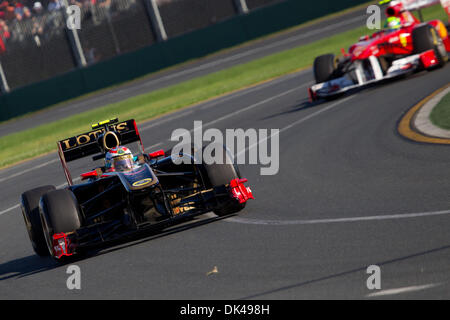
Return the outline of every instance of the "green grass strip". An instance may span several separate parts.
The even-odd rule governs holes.
[[[433,124],[443,129],[445,129],[450,130],[450,93],[447,93],[439,103],[435,106],[430,114],[430,119]]]

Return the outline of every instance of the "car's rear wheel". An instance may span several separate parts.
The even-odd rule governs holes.
[[[316,83],[322,83],[331,80],[335,71],[337,68],[337,62],[334,54],[327,54],[319,56],[315,59],[313,67]]]
[[[434,50],[436,57],[438,60],[438,67],[443,67],[448,60],[448,56],[442,39],[434,28],[430,25],[426,24],[427,25],[422,25],[415,28],[412,33],[412,37],[413,43],[414,53],[418,54],[430,50]]]
[[[53,256],[53,235],[60,233],[68,233],[73,232],[81,227],[81,216],[78,203],[73,193],[67,189],[58,189],[45,194],[41,199],[40,204],[40,216],[44,235],[49,253]]]
[[[40,187],[24,192],[21,196],[21,205],[22,213],[26,227],[33,249],[37,255],[42,256],[46,256],[49,254],[45,238],[42,227],[39,211],[39,202],[41,197],[46,193],[50,191],[55,190],[54,186],[47,185]]]
[[[234,163],[232,157],[230,153],[226,147],[222,145],[220,146],[216,145],[216,148],[223,148],[223,158],[221,164],[217,163],[207,164],[202,165],[205,169],[210,183],[212,187],[224,185],[229,184],[232,179],[241,178],[238,166]],[[240,211],[245,208],[245,203],[241,204],[235,199],[230,196],[230,199],[222,203],[221,203],[220,207],[214,210],[214,213],[219,216],[223,216],[235,213]]]

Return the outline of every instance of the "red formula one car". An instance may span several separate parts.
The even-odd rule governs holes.
[[[309,96],[311,101],[336,96],[356,88],[360,88],[376,82],[396,77],[420,70],[430,70],[437,67],[442,67],[448,60],[448,52],[450,52],[450,40],[447,28],[441,20],[433,20],[422,24],[410,11],[406,10],[407,6],[401,1],[391,1],[386,10],[387,21],[389,28],[375,33],[371,36],[361,37],[360,41],[350,47],[348,53],[344,53],[343,57],[337,58],[332,54],[328,54],[317,57],[314,62],[314,72],[316,84],[308,89]],[[415,9],[421,8],[416,5]]]

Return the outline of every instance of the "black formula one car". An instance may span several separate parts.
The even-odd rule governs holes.
[[[212,211],[219,216],[223,216],[238,212],[244,208],[248,199],[253,199],[252,193],[249,187],[243,186],[247,179],[242,179],[238,170],[225,148],[223,164],[213,164],[195,163],[193,154],[166,155],[162,149],[149,154],[145,153],[135,121],[129,120],[122,122],[115,119],[102,122],[92,126],[92,131],[57,142],[58,151],[68,184],[65,189],[57,189],[53,186],[42,186],[23,193],[21,197],[21,207],[26,226],[34,251],[41,256],[49,255],[57,259],[81,253],[83,249],[116,240],[150,230],[161,230],[178,222]],[[139,150],[138,156],[133,156],[133,165],[126,170],[116,170],[103,165],[81,175],[81,183],[74,185],[68,166],[68,162],[93,155],[93,160],[102,160],[109,151],[124,145],[129,145],[134,143]],[[183,164],[176,164],[172,161],[177,157],[182,158]]]

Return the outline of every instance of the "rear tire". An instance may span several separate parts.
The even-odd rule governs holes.
[[[448,60],[448,56],[443,43],[442,39],[434,28],[430,25],[427,24],[416,27],[413,31],[412,34],[414,53],[418,54],[430,50],[434,50],[436,57],[438,60],[438,67],[443,67]]]
[[[327,54],[317,57],[314,61],[314,67],[313,67],[316,83],[322,83],[330,80],[333,78],[333,74],[337,68],[337,65],[336,60],[334,54]]]
[[[42,227],[39,211],[39,202],[41,197],[47,192],[55,190],[54,186],[47,185],[40,187],[24,192],[21,196],[21,205],[22,213],[28,234],[34,251],[37,255],[42,256],[48,256],[49,254],[45,238]]]
[[[78,203],[73,193],[67,189],[57,189],[46,194],[41,198],[40,207],[40,214],[43,231],[45,237],[48,250],[51,256],[53,255],[52,240],[54,234],[61,233],[66,233],[73,232],[81,227],[81,216]]]
[[[210,183],[212,187],[224,185],[229,184],[232,179],[241,178],[239,170],[236,164],[233,163],[232,158],[228,150],[225,146],[222,146],[223,150],[223,159],[222,164],[204,164],[203,166],[205,169]],[[245,208],[245,203],[241,204],[235,199],[230,197],[229,201],[223,204],[220,208],[213,210],[214,213],[219,216],[223,216],[235,213],[240,211]]]

